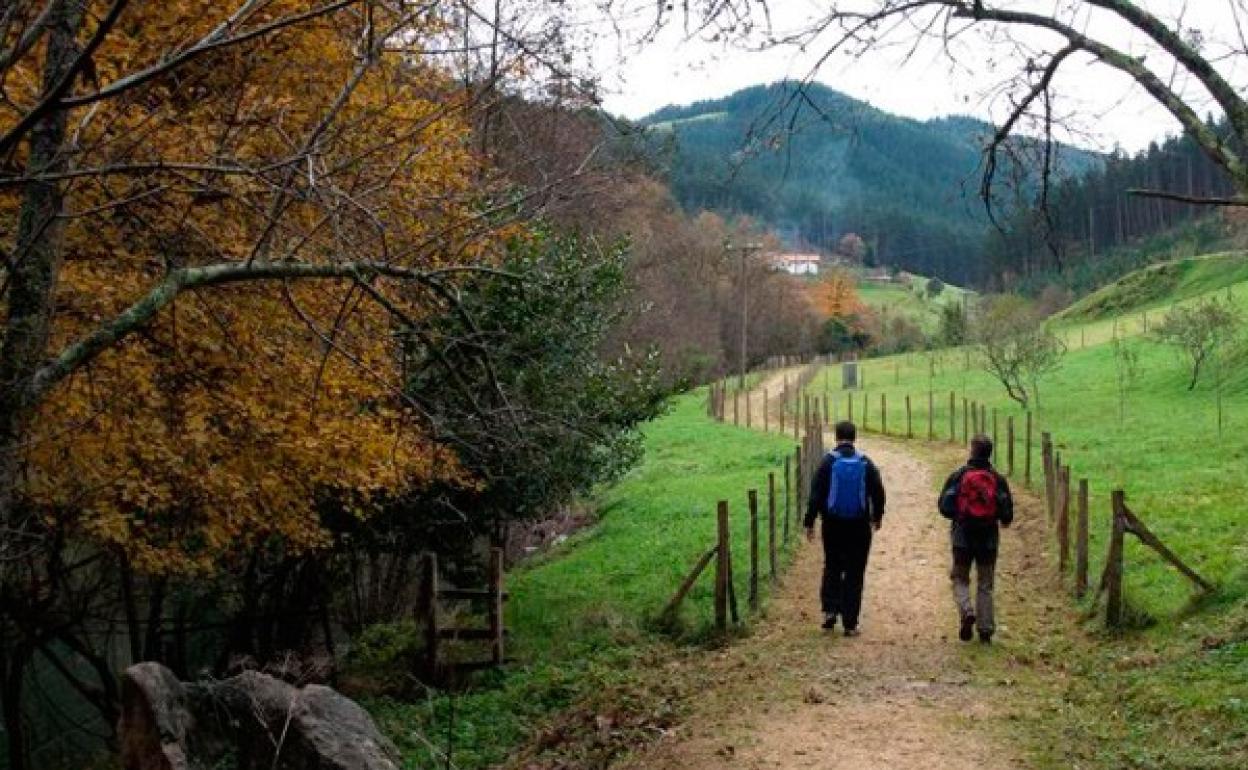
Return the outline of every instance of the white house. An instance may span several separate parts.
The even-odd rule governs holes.
[[[773,267],[793,275],[818,275],[821,258],[818,254],[781,253],[770,256]]]

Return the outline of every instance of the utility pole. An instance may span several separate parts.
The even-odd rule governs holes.
[[[750,253],[761,249],[763,245],[756,243],[748,243],[736,246],[729,241],[725,243],[725,250],[731,252],[734,248],[740,250],[739,297],[739,302],[741,310],[741,318],[738,389],[744,391],[747,366],[748,332],[748,312],[747,271],[747,258]]]

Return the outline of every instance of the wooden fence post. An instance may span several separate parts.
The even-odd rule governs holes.
[[[727,628],[728,605],[729,557],[730,541],[728,507],[728,501],[719,501],[717,509],[717,548],[715,594],[715,618],[716,628],[723,633]]]
[[[1069,540],[1069,514],[1071,491],[1071,466],[1061,466],[1059,472],[1058,480],[1059,486],[1059,505],[1057,527],[1057,535],[1059,547],[1059,572],[1064,573],[1068,570],[1070,553]]]
[[[971,432],[966,436],[982,433],[979,419],[980,414],[978,404],[973,399],[970,403],[971,426]]]
[[[739,425],[740,399],[740,390],[734,390],[733,409],[733,422],[734,426]]]
[[[1084,478],[1079,480],[1076,521],[1075,560],[1075,585],[1076,595],[1082,599],[1088,588],[1088,516],[1089,490],[1088,479]]]
[[[783,477],[784,507],[783,538],[786,545],[789,541],[790,522],[791,514],[790,504],[791,494],[790,490],[791,466],[791,458],[786,454],[784,461],[784,479]]]
[[[439,587],[437,555],[430,551],[425,558],[423,588],[421,602],[421,608],[425,621],[425,653],[426,675],[433,681],[439,681],[441,674],[440,643],[441,634],[438,599]]]
[[[795,505],[796,511],[795,516],[798,518],[802,517],[804,492],[803,488],[804,474],[804,470],[802,462],[802,453],[801,446],[799,445],[795,448],[794,461],[795,475],[794,479],[795,483]]]
[[[968,399],[964,396],[962,400],[963,418],[962,423],[963,443],[966,443],[969,438],[969,414]]]
[[[751,611],[757,611],[759,604],[759,523],[757,499],[757,491],[753,489],[748,489],[747,494],[749,517],[749,551],[750,565],[748,589],[748,603]]]
[[[829,411],[829,397],[826,389],[822,397],[823,416],[824,422],[824,427],[831,427],[832,424],[831,419],[831,414]]]
[[[1030,487],[1032,480],[1032,475],[1031,471],[1032,463],[1032,426],[1033,424],[1032,413],[1028,410],[1026,414],[1025,439],[1024,453],[1025,455],[1025,463],[1024,480],[1025,486]]]
[[[502,547],[492,547],[489,569],[489,610],[488,615],[491,640],[491,660],[494,665],[502,665],[504,658],[504,650],[503,579],[504,555]]]
[[[949,412],[949,439],[950,443],[956,443],[956,404],[954,391],[950,391],[949,396],[950,411]]]
[[[1113,627],[1121,627],[1123,616],[1123,554],[1125,527],[1124,502],[1124,491],[1115,489],[1111,494],[1112,522],[1111,538],[1102,583],[1107,592],[1107,624]]]
[[[864,389],[862,396],[862,426],[863,432],[869,431],[869,395]]]
[[[1044,488],[1047,519],[1052,523],[1054,516],[1054,498],[1056,489],[1054,475],[1054,457],[1050,434],[1042,431],[1042,470],[1044,477]]]
[[[847,397],[848,421],[853,422],[854,420],[854,403],[853,392],[848,392]]]
[[[775,498],[775,472],[768,472],[768,551],[771,581],[774,586],[778,579],[777,548],[776,538],[777,532],[777,508]]]
[[[1014,417],[1011,415],[1007,417],[1007,474],[1010,478],[1014,478],[1015,472],[1015,436]]]
[[[907,439],[913,439],[912,420],[911,395],[906,395],[905,400],[906,409]]]

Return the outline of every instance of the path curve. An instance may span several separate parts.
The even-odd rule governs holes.
[[[975,662],[985,656],[1000,655],[1008,644],[1009,603],[1015,592],[999,592],[999,644],[990,647],[956,642],[956,615],[949,592],[947,523],[934,513],[934,472],[898,442],[869,438],[859,444],[880,466],[890,498],[883,529],[877,534],[868,568],[860,637],[851,639],[819,630],[817,588],[823,559],[820,547],[803,545],[768,609],[748,638],[707,656],[709,689],[701,694],[684,724],[622,767],[691,770],[715,768],[881,768],[1024,767],[1017,753],[981,725],[991,716],[1005,684],[984,681]],[[1012,558],[1006,559],[999,582],[1011,580]],[[1005,539],[1006,557],[1014,538]]]

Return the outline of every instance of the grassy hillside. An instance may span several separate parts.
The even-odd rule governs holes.
[[[1129,276],[1069,309],[1058,326],[1071,348],[1060,370],[1042,381],[1036,428],[1052,431],[1062,454],[1072,462],[1074,478],[1088,477],[1091,486],[1092,576],[1100,575],[1110,521],[1109,496],[1112,488],[1126,489],[1128,504],[1165,542],[1220,589],[1215,595],[1195,603],[1189,583],[1149,550],[1128,537],[1125,592],[1135,632],[1102,645],[1042,651],[1059,657],[1061,700],[1067,703],[1055,714],[1038,715],[1051,740],[1055,761],[1072,748],[1072,733],[1086,740],[1078,755],[1103,767],[1243,767],[1248,760],[1248,521],[1244,508],[1248,495],[1248,358],[1240,350],[1222,365],[1224,426],[1217,432],[1213,366],[1193,391],[1187,391],[1187,369],[1173,350],[1147,339],[1142,332],[1144,311],[1157,320],[1170,304],[1210,295],[1229,296],[1248,314],[1248,256],[1219,255],[1156,266]],[[871,426],[879,428],[880,394],[888,396],[890,432],[905,431],[904,398],[911,395],[916,433],[927,434],[929,389],[934,395],[936,434],[948,438],[950,391],[959,409],[955,427],[961,437],[963,397],[985,404],[996,413],[1003,441],[1006,416],[1014,415],[1021,430],[1022,412],[964,350],[871,360],[865,366]],[[1120,417],[1115,361],[1109,341],[1115,327],[1139,353],[1138,371]],[[829,389],[837,414],[845,416],[847,394]],[[856,393],[856,415],[861,423],[863,394]],[[819,378],[812,387],[821,394],[826,380]],[[1098,632],[1100,623],[1089,621],[1088,630]]]
[[[710,421],[705,416],[703,391],[676,399],[672,412],[646,428],[646,459],[620,483],[602,492],[597,501],[598,522],[541,558],[526,563],[507,577],[510,599],[506,615],[513,642],[509,653],[520,661],[503,672],[488,675],[482,687],[453,698],[442,695],[420,705],[376,698],[368,706],[413,767],[430,767],[437,756],[425,736],[444,747],[448,728],[455,737],[454,765],[462,770],[493,765],[566,709],[599,700],[623,721],[659,719],[670,704],[666,688],[675,685],[647,678],[648,660],[660,656],[673,641],[692,641],[708,634],[712,620],[712,583],[708,571],[686,598],[677,632],[655,630],[651,622],[699,556],[714,544],[716,500],[730,500],[738,564],[747,564],[743,544],[747,542],[746,489],[758,488],[763,515],[768,471],[776,471],[778,495],[782,494],[782,463],[792,441]],[[736,591],[745,612],[748,568],[734,569]]]
[[[909,281],[892,283],[864,280],[860,275],[857,285],[857,291],[862,302],[884,315],[891,316],[901,315],[914,321],[928,334],[937,331],[940,305],[951,302],[960,302],[969,291],[946,283],[944,290],[935,299],[927,297],[926,288],[928,277],[911,275]]]

